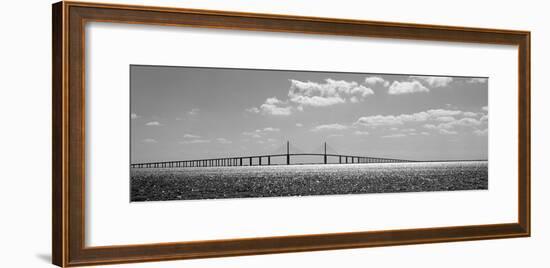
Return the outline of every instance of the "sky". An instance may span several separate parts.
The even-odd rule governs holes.
[[[434,74],[425,75],[263,70],[130,65],[130,81],[131,162],[169,161],[279,153],[284,153],[286,141],[291,143],[291,152],[303,152],[322,153],[323,142],[327,142],[331,153],[416,160],[438,160],[487,159],[488,147],[488,78],[438,76]]]

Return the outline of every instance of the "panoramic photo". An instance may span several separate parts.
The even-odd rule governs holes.
[[[163,66],[130,65],[130,202],[153,201],[327,195],[472,190],[488,190],[488,78],[439,75],[360,73]]]

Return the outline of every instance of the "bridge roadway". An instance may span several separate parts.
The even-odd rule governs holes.
[[[314,153],[288,153],[286,154],[280,154],[258,155],[249,156],[229,157],[191,160],[169,161],[157,162],[139,163],[131,164],[131,168],[154,168],[195,167],[211,167],[234,166],[255,166],[272,165],[272,158],[281,157],[286,157],[286,165],[292,165],[291,160],[292,156],[323,156],[323,164],[328,164],[328,158],[338,158],[338,162],[332,164],[381,163],[394,163],[415,162],[417,161],[399,159],[372,157],[366,156]]]

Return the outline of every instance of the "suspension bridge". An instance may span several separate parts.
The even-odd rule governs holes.
[[[305,164],[292,160],[301,157],[310,157],[319,158],[319,162],[309,163],[310,164],[358,164],[381,163],[393,163],[416,162],[416,161],[400,159],[373,157],[369,156],[349,155],[334,153],[327,153],[327,143],[323,143],[323,153],[318,153],[290,152],[290,142],[286,142],[286,153],[279,153],[260,155],[253,155],[215,158],[188,160],[138,163],[130,164],[131,168],[176,168],[199,167],[233,167],[246,166],[285,165]],[[274,160],[279,160],[277,164]]]

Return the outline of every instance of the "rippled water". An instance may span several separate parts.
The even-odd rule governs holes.
[[[473,161],[471,162],[434,162],[412,163],[354,164],[256,166],[236,167],[178,168],[148,169],[131,169],[131,201],[177,200],[259,197],[349,194],[403,192],[442,191],[488,189],[488,163],[484,161]]]

